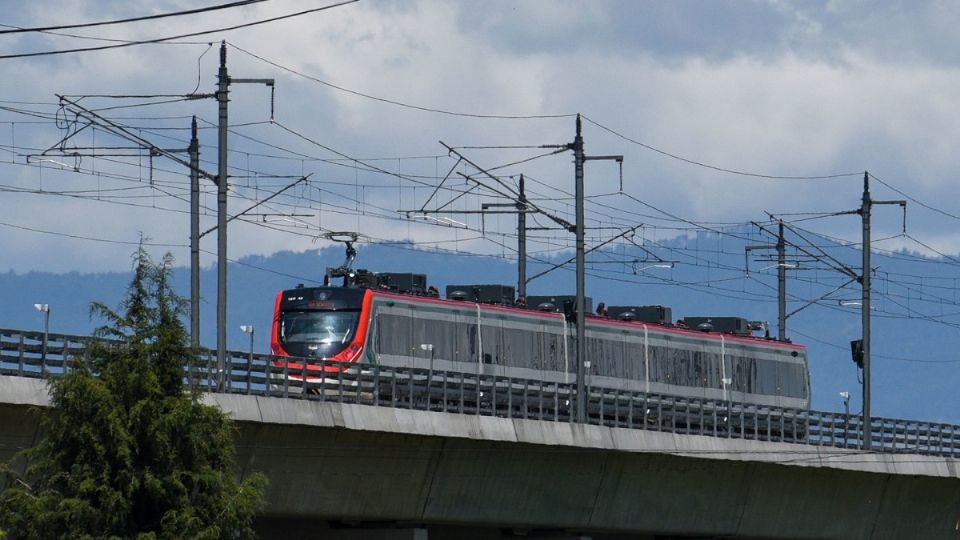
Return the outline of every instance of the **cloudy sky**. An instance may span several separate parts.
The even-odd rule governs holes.
[[[243,29],[102,51],[2,59],[0,157],[3,246],[0,270],[100,271],[128,268],[130,243],[143,236],[187,262],[189,190],[185,167],[163,156],[153,156],[57,104],[59,93],[163,149],[182,149],[188,144],[190,115],[200,120],[203,168],[216,172],[216,102],[210,99],[178,101],[177,96],[215,91],[219,40],[227,39],[228,67],[233,78],[275,78],[274,123],[270,123],[271,93],[264,85],[236,84],[230,88],[231,214],[247,208],[305,174],[311,178],[231,223],[230,257],[322,246],[325,231],[357,231],[366,241],[407,240],[434,247],[509,255],[514,216],[417,212],[420,208],[478,210],[482,202],[498,202],[488,177],[450,155],[441,140],[512,187],[522,172],[537,206],[562,219],[572,219],[573,166],[569,151],[503,167],[550,152],[537,146],[571,142],[577,113],[583,114],[587,155],[624,155],[622,174],[614,162],[589,162],[586,169],[589,239],[598,244],[626,226],[642,224],[645,239],[681,234],[676,223],[722,226],[766,219],[766,211],[781,215],[840,212],[858,207],[864,169],[873,173],[876,199],[910,199],[905,237],[898,208],[875,209],[877,247],[936,255],[918,242],[947,253],[959,253],[955,134],[960,109],[952,105],[960,79],[956,29],[960,8],[949,2],[708,2],[560,1],[364,1]],[[318,1],[271,0],[250,6],[138,23],[0,35],[4,55],[89,47],[188,34],[253,22],[327,5]],[[6,27],[40,27],[110,20],[210,6],[215,2],[71,0],[28,3],[0,0]],[[849,216],[805,221],[807,229],[858,242],[859,220]],[[538,252],[555,254],[570,247],[569,234],[543,230]],[[214,225],[215,188],[204,180],[202,229]],[[777,179],[729,173],[721,169],[779,177],[841,176],[823,179]],[[203,238],[204,250],[215,250],[215,233]],[[165,96],[120,99],[100,95]],[[489,181],[480,187],[462,175]]]

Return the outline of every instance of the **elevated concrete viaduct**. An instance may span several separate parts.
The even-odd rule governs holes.
[[[880,454],[805,445],[761,442],[553,422],[499,418],[281,398],[208,393],[206,399],[227,411],[238,422],[237,451],[242,474],[262,470],[270,479],[266,508],[258,524],[262,538],[495,538],[512,537],[617,539],[621,538],[918,539],[957,539],[960,535],[960,471],[954,459],[907,454]],[[0,376],[0,459],[32,444],[37,436],[37,421],[48,401],[43,380]]]

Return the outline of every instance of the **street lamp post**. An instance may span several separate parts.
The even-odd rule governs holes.
[[[252,369],[253,363],[253,359],[254,339],[255,329],[253,325],[241,325],[240,328],[242,332],[249,334],[249,342],[248,365],[247,370]]]
[[[725,378],[720,379],[723,387],[723,398],[726,411],[726,424],[728,437],[732,437],[732,405],[731,400],[729,397],[728,388],[732,383],[732,378]]]
[[[844,445],[846,445],[848,440],[849,420],[849,410],[850,394],[847,390],[839,393],[839,395],[842,399],[844,404],[845,413],[844,420]]]
[[[41,366],[41,370],[46,370],[46,362],[48,345],[50,310],[50,305],[45,303],[41,304],[33,304],[36,309],[44,314],[44,328],[42,346]]]
[[[433,369],[434,359],[434,345],[431,343],[424,343],[420,345],[421,350],[429,352],[430,357],[429,360],[429,373],[432,373]]]
[[[426,391],[426,401],[428,410],[431,410],[431,392],[434,363],[434,344],[430,343],[422,343],[420,346],[421,350],[429,352],[429,369],[427,374]],[[478,400],[478,410],[479,408],[479,398]]]

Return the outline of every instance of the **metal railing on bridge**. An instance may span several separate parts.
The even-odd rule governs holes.
[[[215,352],[204,349],[185,375],[185,384],[206,391],[338,402],[432,411],[561,422],[575,422],[576,384],[456,371],[364,364],[348,364],[329,361],[292,364],[296,360],[229,350],[224,373],[217,373]],[[783,442],[858,450],[862,445],[862,417],[840,413],[786,408],[611,389],[587,385],[587,424],[749,440]],[[45,354],[43,333],[0,329],[0,375],[41,378],[69,371],[72,365],[86,354],[91,337],[48,334]],[[917,454],[960,457],[960,425],[873,417],[872,452]]]

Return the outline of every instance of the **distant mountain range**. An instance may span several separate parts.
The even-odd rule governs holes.
[[[587,295],[608,305],[666,305],[673,308],[674,317],[734,315],[771,322],[771,333],[776,334],[777,305],[769,299],[774,271],[757,263],[754,272],[763,271],[762,282],[751,279],[727,280],[730,268],[744,267],[743,243],[729,242],[716,252],[713,263],[678,264],[672,269],[640,263],[618,265],[626,274],[609,273],[610,265],[594,265],[588,275]],[[874,370],[873,409],[876,416],[960,423],[960,330],[948,324],[937,324],[917,318],[888,318],[879,309],[873,323]],[[43,320],[33,303],[51,304],[51,332],[87,334],[102,322],[89,319],[89,303],[96,300],[116,307],[132,275],[120,272],[91,274],[16,273],[0,274],[0,328],[42,329]],[[238,329],[241,324],[253,324],[257,351],[266,351],[276,291],[304,282],[308,286],[320,283],[326,267],[343,263],[342,246],[296,253],[280,252],[268,257],[246,257],[228,267],[229,347],[245,351],[249,338]],[[809,348],[814,409],[843,410],[839,392],[850,391],[852,413],[860,410],[860,382],[849,352],[849,340],[860,338],[860,316],[856,308],[841,308],[837,299],[803,309],[788,320],[788,336]],[[516,285],[517,267],[514,262],[494,257],[424,251],[409,245],[372,245],[360,247],[355,267],[381,271],[425,273],[442,292],[448,284],[493,283]],[[208,346],[215,345],[216,269],[208,268],[202,271],[201,342]],[[528,294],[574,294],[572,264],[533,281]],[[799,297],[821,294],[799,278],[811,280],[797,271],[787,286]],[[890,274],[909,263],[895,255],[874,257],[874,262]],[[175,287],[185,296],[189,296],[189,269],[180,267],[175,270]],[[952,269],[930,264],[927,274],[938,269],[945,274],[926,278],[950,281]],[[530,266],[529,276],[547,268],[543,263]],[[948,299],[956,297],[956,289],[941,292]],[[877,279],[878,292],[891,283]],[[791,301],[789,310],[800,308],[803,302]],[[949,320],[950,311],[960,311],[944,306],[944,317]],[[888,301],[910,303],[896,295]],[[676,240],[685,246],[698,239]],[[875,302],[883,308],[888,300],[878,298]],[[757,302],[757,293],[766,297]]]

